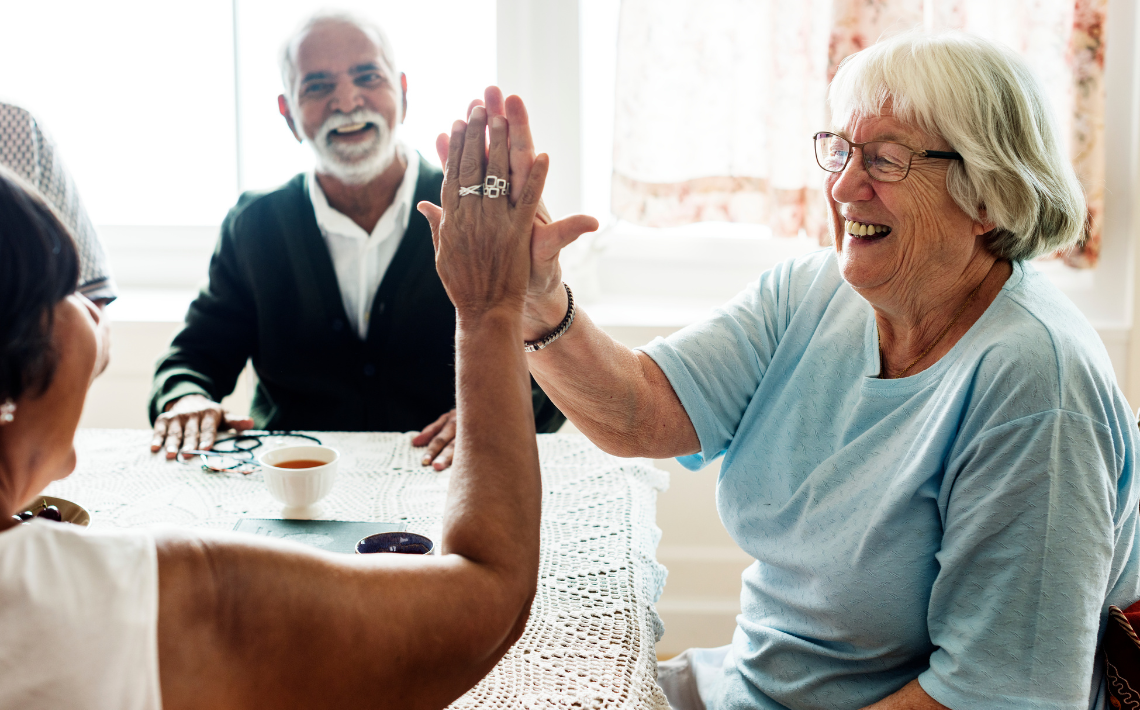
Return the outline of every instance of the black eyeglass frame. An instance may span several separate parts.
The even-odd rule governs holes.
[[[864,167],[873,180],[886,183],[903,181],[908,175],[915,157],[954,160],[965,160],[961,154],[951,151],[917,150],[896,141],[884,141],[880,140],[856,143],[838,134],[824,131],[813,134],[813,150],[817,164],[822,169],[831,173],[842,173],[849,164],[854,151],[849,151],[843,165],[837,170],[830,170],[822,165],[817,147],[820,136],[833,136],[847,142],[853,148],[858,147],[863,155]],[[906,171],[899,180],[882,180],[874,176],[866,162],[864,147],[873,143],[888,143],[900,146],[907,149],[911,154],[907,164]]]

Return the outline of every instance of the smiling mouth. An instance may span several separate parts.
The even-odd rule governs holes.
[[[363,122],[342,126],[331,130],[329,135],[335,135],[346,136],[355,135],[370,129],[374,128],[374,124],[370,122]]]
[[[865,239],[879,239],[884,237],[891,233],[892,229],[885,225],[881,225],[870,223],[863,223],[849,220],[845,220],[845,231],[848,235]]]

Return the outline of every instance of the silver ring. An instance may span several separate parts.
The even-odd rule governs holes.
[[[503,194],[509,193],[510,188],[510,184],[505,180],[492,175],[487,175],[483,185],[485,196],[493,199],[498,197]]]
[[[466,187],[460,186],[459,191],[459,196],[476,195],[480,195],[483,188],[483,184],[477,184],[477,185]]]

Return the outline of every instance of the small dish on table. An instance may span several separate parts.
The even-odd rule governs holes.
[[[87,527],[91,519],[90,514],[81,506],[65,499],[49,496],[37,496],[34,503],[29,507],[16,513],[16,517],[21,518],[23,522],[27,522],[34,517],[43,517],[50,520],[55,520],[52,508],[59,512],[59,521]]]

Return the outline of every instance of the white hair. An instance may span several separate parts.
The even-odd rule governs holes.
[[[325,24],[345,24],[355,27],[371,37],[387,63],[394,80],[400,75],[392,46],[386,34],[378,24],[366,18],[346,11],[325,9],[318,11],[307,18],[286,39],[279,50],[278,63],[286,98],[292,105],[296,70],[295,61],[295,52],[297,41],[313,28]]]
[[[844,126],[852,116],[878,116],[889,110],[894,117],[931,135],[942,137],[964,160],[950,162],[946,187],[954,200],[970,217],[996,226],[987,236],[989,252],[1000,258],[1023,260],[1075,245],[1084,235],[1087,213],[1083,191],[1069,160],[1063,155],[1058,130],[1044,92],[1027,66],[1013,51],[993,42],[957,31],[930,35],[911,31],[880,42],[847,58],[840,66],[828,92],[833,123]]]

